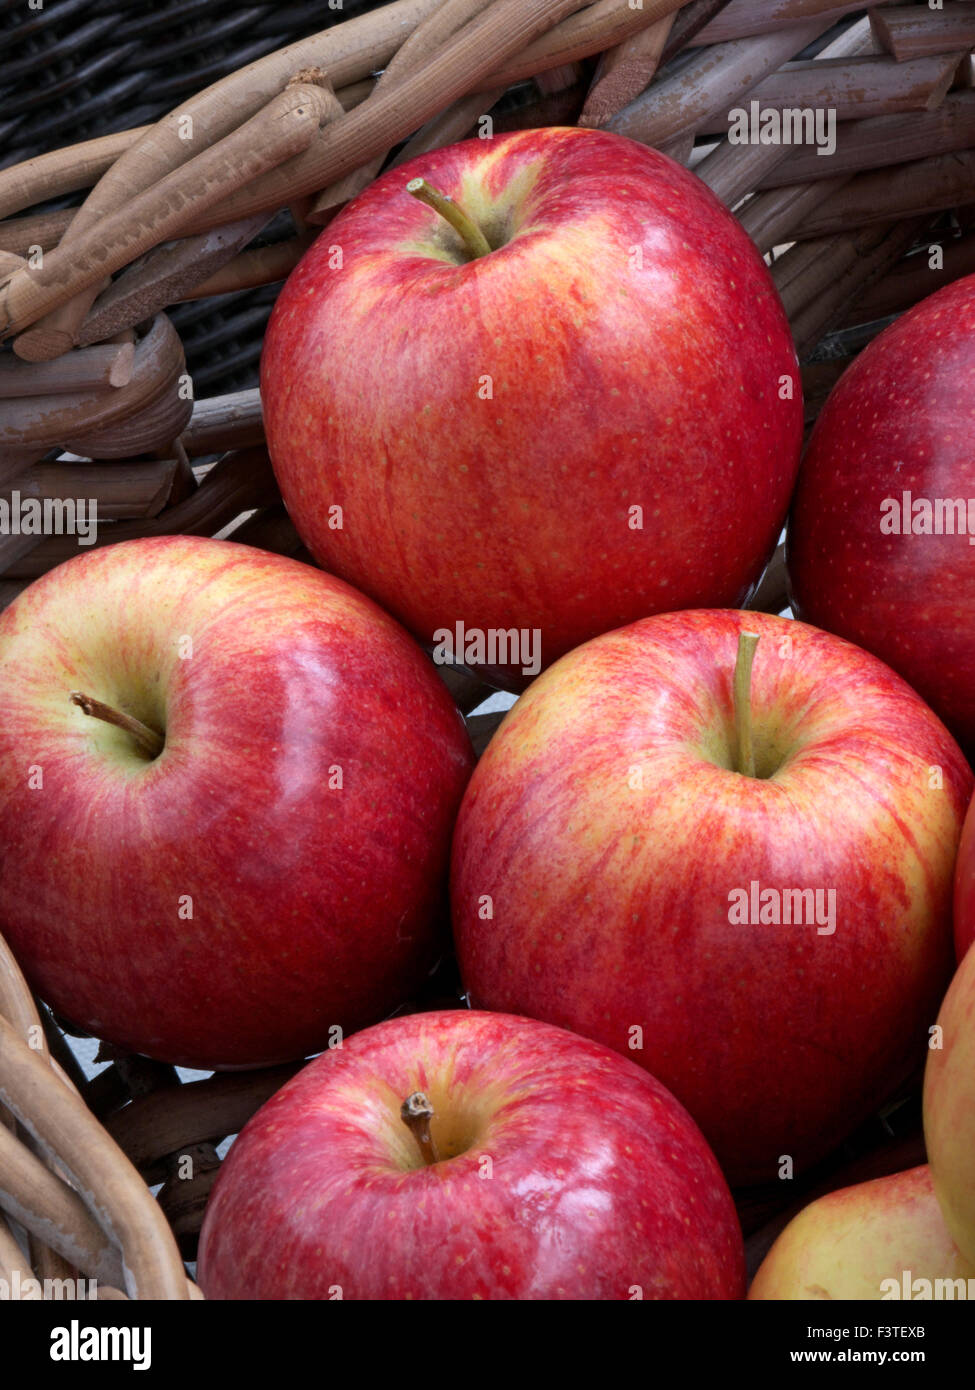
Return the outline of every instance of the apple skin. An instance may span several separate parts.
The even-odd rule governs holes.
[[[259,1065],[302,1056],[327,1044],[332,1025],[350,1029],[378,1020],[407,997],[436,957],[453,818],[473,760],[463,722],[431,664],[405,632],[369,600],[310,566],[229,542],[165,536],[110,546],[73,559],[30,586],[0,617],[0,674],[5,706],[0,728],[0,926],[32,985],[54,1008],[103,1039],[166,1061],[203,1067]],[[139,756],[128,734],[81,712],[68,698],[78,689],[165,731],[165,748],[153,762]],[[40,768],[44,787],[31,790],[29,774]],[[341,766],[343,789],[328,784]]]
[[[927,1152],[935,1187],[947,1227],[966,1258],[975,1266],[975,948],[969,948],[959,965],[936,1020],[942,1029],[942,1047],[929,1050],[924,1082],[924,1129]]]
[[[605,131],[547,128],[463,143],[424,155],[380,178],[335,218],[292,274],[275,306],[263,347],[261,390],[270,454],[289,512],[316,561],[369,593],[428,646],[439,628],[539,630],[543,665],[600,632],[660,610],[746,602],[775,544],[795,481],[802,435],[801,388],[791,332],[766,266],[736,221],[698,179],[658,152]],[[465,260],[458,237],[439,215],[405,192],[407,180],[421,176],[456,200],[497,238],[511,237],[488,256]],[[480,673],[515,690],[525,686],[521,665],[501,662]],[[343,507],[343,529],[331,529],[329,507]],[[783,376],[793,380],[794,399],[778,399]],[[631,507],[643,507],[643,529],[631,529]]]
[[[975,940],[975,802],[973,802],[967,814],[962,834],[956,868],[954,903],[955,940],[957,957],[960,961]]]
[[[871,650],[905,678],[945,721],[970,757],[975,751],[975,549],[965,535],[891,535],[880,532],[881,504],[906,492],[931,500],[975,498],[975,275],[935,292],[892,324],[857,357],[836,385],[819,416],[804,458],[788,527],[787,563],[796,615]]]
[[[454,836],[451,876],[452,917],[463,979],[475,1006],[531,1015],[594,1038],[640,1062],[678,1097],[700,1126],[733,1184],[776,1179],[782,1154],[804,1167],[829,1151],[922,1062],[925,1041],[952,967],[950,885],[972,774],[946,729],[902,680],[868,653],[798,622],[755,613],[696,611],[658,616],[603,636],[561,659],[523,694],[488,746],[465,793]],[[834,933],[828,936],[813,925],[747,925],[730,923],[729,893],[757,881],[763,887],[836,890]],[[783,763],[774,777],[749,779],[732,770],[735,752],[732,683],[740,632],[760,634],[751,686],[759,771]],[[943,768],[943,790],[929,790],[930,766]]]
[[[902,1289],[904,1270],[916,1280],[975,1279],[975,1268],[966,1262],[949,1235],[936,1198],[929,1168],[923,1166],[839,1190],[810,1203],[780,1234],[753,1279],[747,1298],[758,1301],[881,1300],[893,1292],[883,1281],[894,1279]]]
[[[339,1287],[344,1299],[633,1299],[718,1299],[744,1297],[744,1254],[737,1214],[715,1159],[683,1107],[645,1072],[598,1045],[533,1020],[458,1010],[399,1017],[354,1036],[309,1064],[251,1119],[230,1151],[211,1196],[200,1236],[199,1285],[210,1299],[329,1299]],[[432,1132],[443,1160],[426,1167],[400,1115],[401,1102],[421,1089],[433,1104]]]

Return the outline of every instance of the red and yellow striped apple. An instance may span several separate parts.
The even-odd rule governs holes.
[[[811,1203],[783,1230],[757,1272],[748,1293],[749,1300],[877,1300],[922,1297],[975,1298],[975,1268],[966,1262],[949,1235],[935,1195],[929,1167],[923,1166],[835,1191]]]
[[[963,829],[956,869],[954,903],[955,942],[957,956],[960,961],[975,940],[975,802],[968,811]]]
[[[731,1299],[744,1297],[744,1255],[737,1215],[716,1161],[689,1116],[666,1090],[640,1069],[599,1045],[532,1020],[458,1010],[400,1017],[354,1036],[310,1063],[251,1119],[233,1146],[215,1185],[203,1224],[199,1256],[199,1283],[210,1299]]]
[[[597,633],[664,609],[745,602],[775,544],[794,483],[802,430],[801,391],[791,333],[767,268],[738,223],[698,179],[658,152],[604,131],[544,128],[439,149],[379,178],[331,223],[292,275],[278,299],[265,340],[260,383],[270,451],[290,515],[317,561],[373,596],[427,644],[460,620],[475,633],[539,631],[543,665]],[[524,684],[521,662],[472,648],[457,652],[505,684]],[[406,190],[416,180],[449,197],[449,215],[462,211],[469,239]]]
[[[599,1040],[646,1066],[690,1110],[733,1182],[775,1180],[787,1155],[797,1168],[822,1156],[923,1062],[925,1043],[952,966],[951,893],[953,868],[973,775],[946,729],[902,680],[876,659],[840,639],[791,620],[726,610],[664,614],[602,636],[566,656],[530,686],[493,737],[465,793],[455,833],[451,873],[454,930],[463,977],[475,1005],[535,1016]],[[750,696],[734,694],[737,645],[747,631],[759,635]]]
[[[929,1052],[924,1081],[924,1129],[928,1157],[936,1191],[949,1231],[968,1260],[975,1266],[975,947],[969,947],[959,966],[938,1015],[939,1036]]]
[[[788,531],[788,567],[797,615],[865,647],[898,670],[944,720],[970,756],[975,752],[975,275],[933,293],[891,325],[859,355],[838,382],[820,414],[804,458]]]
[[[33,986],[53,1007],[101,1038],[168,1061],[200,1066],[255,1065],[301,1056],[325,1046],[336,1026],[348,1029],[379,1020],[410,993],[434,959],[452,824],[473,757],[462,721],[429,661],[395,622],[343,582],[297,562],[231,543],[187,537],[167,537],[108,546],[67,562],[31,586],[0,617],[0,676],[4,709],[0,730],[0,926]]]

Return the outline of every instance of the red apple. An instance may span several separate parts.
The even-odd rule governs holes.
[[[960,961],[975,940],[975,801],[970,807],[964,824],[956,868],[954,906],[955,939],[957,956]]]
[[[938,1015],[939,1034],[933,1037],[924,1076],[924,1130],[928,1157],[937,1194],[948,1229],[968,1261],[975,1265],[975,948],[970,948],[962,959]]]
[[[35,989],[56,1009],[101,1038],[164,1060],[203,1067],[258,1065],[308,1054],[345,1029],[376,1021],[398,1004],[423,976],[435,955],[451,828],[473,758],[462,721],[430,662],[392,620],[346,584],[305,565],[233,543],[167,536],[106,547],[67,562],[31,586],[0,617],[0,846],[0,926]],[[69,697],[76,691],[140,722],[134,733],[86,714]]]
[[[863,351],[838,382],[819,417],[803,463],[788,532],[788,565],[797,615],[862,645],[890,664],[932,705],[970,754],[975,748],[975,275],[940,290],[900,318]]]
[[[199,1251],[199,1284],[210,1299],[731,1299],[744,1297],[744,1250],[735,1209],[717,1164],[689,1116],[666,1090],[641,1070],[598,1045],[529,1019],[449,1010],[399,1018],[357,1035],[310,1063],[253,1117],[236,1141],[217,1180],[204,1220]],[[400,1110],[409,1098],[420,1115],[408,1129]]]
[[[296,269],[278,299],[264,344],[261,388],[270,452],[290,514],[317,561],[372,595],[428,645],[463,621],[466,639],[451,643],[457,657],[516,688],[537,669],[530,659],[490,645],[493,633],[539,632],[543,665],[597,633],[660,610],[746,601],[778,536],[794,483],[802,430],[801,391],[791,332],[766,266],[736,221],[700,181],[660,153],[605,131],[547,128],[440,148],[384,175],[335,219]],[[449,196],[486,234],[489,252],[475,257],[445,219],[406,192],[416,178]]]
[[[831,635],[790,620],[736,611],[697,611],[658,616],[599,638],[561,659],[523,694],[488,746],[465,795],[453,841],[452,916],[462,973],[474,1005],[535,1016],[594,1038],[639,1061],[678,1097],[699,1124],[732,1181],[774,1180],[786,1155],[799,1167],[826,1153],[922,1061],[924,1044],[951,967],[951,881],[971,772],[945,728],[904,682],[876,659]],[[732,694],[739,637],[758,633],[750,704]],[[750,710],[755,776],[741,773],[736,714]]]
[[[975,1268],[966,1263],[948,1233],[934,1192],[929,1167],[920,1167],[836,1191],[809,1204],[781,1233],[760,1267],[749,1290],[749,1300],[866,1300],[975,1297]]]

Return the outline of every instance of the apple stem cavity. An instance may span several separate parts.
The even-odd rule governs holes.
[[[70,695],[69,699],[87,715],[102,720],[123,730],[131,735],[141,751],[150,759],[155,759],[162,751],[165,741],[161,735],[141,721],[81,692],[74,691]]]
[[[453,199],[434,188],[424,178],[416,178],[406,184],[407,192],[433,209],[447,221],[461,237],[474,259],[489,255],[492,249],[480,227]]]
[[[423,1092],[418,1091],[411,1094],[402,1104],[400,1113],[403,1121],[411,1131],[419,1148],[425,1164],[431,1165],[439,1162],[439,1155],[430,1130],[430,1122],[434,1114],[433,1107]]]
[[[741,632],[739,638],[733,685],[734,714],[737,737],[737,772],[748,777],[756,777],[752,724],[751,693],[752,670],[755,653],[759,640],[759,635],[751,632]]]

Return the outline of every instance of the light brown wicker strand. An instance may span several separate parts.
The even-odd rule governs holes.
[[[162,1214],[136,1171],[77,1096],[65,1087],[42,1057],[24,1044],[15,1027],[0,1015],[0,1099],[35,1138],[49,1157],[62,1164],[71,1176],[91,1215],[121,1249],[125,1274],[125,1292],[141,1298],[187,1298],[186,1275],[175,1242]]]
[[[597,0],[591,6],[561,22],[546,35],[536,40],[515,56],[501,63],[498,68],[474,85],[471,90],[482,90],[499,86],[506,87],[549,69],[562,66],[600,53],[607,48],[621,43],[664,15],[674,10],[673,0],[643,0],[642,8],[632,9],[616,0]]]
[[[136,347],[130,379],[126,385],[115,390],[27,397],[5,402],[0,417],[0,443],[14,448],[37,447],[42,451],[58,443],[65,447],[69,440],[120,419],[127,419],[155,401],[186,367],[181,340],[166,315],[158,314],[148,333]],[[185,425],[192,411],[192,401],[176,402]]]
[[[955,49],[970,52],[975,48],[975,14],[970,3],[954,3],[949,2],[940,10],[915,5],[872,10],[871,23],[878,42],[899,62]]]
[[[674,11],[657,19],[646,28],[602,55],[578,122],[580,126],[599,128],[637,97],[648,87],[655,74],[680,5],[675,5]]]
[[[975,275],[975,235],[969,235],[941,243],[942,263],[941,269],[933,269],[928,255],[923,252],[900,262],[859,296],[842,322],[842,326],[849,327],[904,311],[947,284],[969,275]]]
[[[194,237],[189,237],[158,247],[119,275],[96,300],[77,333],[78,344],[97,343],[118,332],[131,328],[192,294],[195,288],[210,276],[217,273],[266,226],[267,216],[262,213]]]
[[[759,37],[738,40],[697,51],[689,62],[674,74],[662,74],[660,80],[607,123],[606,129],[650,145],[659,145],[687,131],[698,131],[710,113],[739,103],[765,77],[793,57],[830,27],[827,20],[812,21]]]
[[[205,455],[228,449],[253,447],[264,441],[261,402],[258,387],[249,390],[206,399],[195,404],[190,422],[182,436],[184,447],[191,456]]]
[[[748,100],[757,102],[763,110],[791,108],[835,111],[837,122],[909,112],[926,112],[936,109],[946,97],[964,55],[956,52],[913,60],[910,64],[897,65],[888,57],[862,57],[839,63],[818,60],[788,65],[767,75],[748,95]],[[724,133],[729,128],[729,107],[742,104],[736,97],[725,106],[713,111],[696,125],[699,133]]]
[[[82,142],[25,161],[0,172],[0,217],[7,217],[27,207],[89,187],[98,180],[135,141],[150,130],[152,126],[144,126]]]
[[[18,1282],[22,1289],[26,1281],[36,1278],[34,1271],[15,1238],[6,1217],[0,1214],[0,1279],[6,1280],[9,1288]]]
[[[439,49],[425,66],[396,85],[394,98],[381,94],[327,128],[301,155],[280,161],[268,135],[290,110],[279,111],[279,96],[250,121],[112,213],[73,234],[68,248],[50,253],[36,275],[16,274],[0,291],[0,332],[22,334],[15,347],[22,355],[47,357],[64,351],[68,335],[62,324],[40,327],[29,337],[22,332],[96,282],[95,267],[118,269],[125,261],[122,248],[138,246],[137,254],[178,231],[191,230],[194,209],[186,197],[187,183],[199,169],[203,177],[190,184],[196,213],[215,205],[229,208],[237,197],[249,202],[246,209],[201,219],[200,230],[267,207],[288,203],[354,168],[397,138],[412,109],[418,124],[468,89],[474,77],[489,69],[494,58],[517,52],[532,38],[580,6],[580,0],[494,0],[487,11]],[[296,121],[294,116],[281,127],[295,137],[308,133],[312,120]],[[328,151],[355,149],[341,167],[328,168]],[[222,204],[218,192],[242,182],[253,185]],[[256,176],[259,164],[265,165],[264,179]]]
[[[929,112],[876,117],[845,123],[839,131],[836,152],[828,157],[821,157],[809,147],[791,149],[786,161],[762,175],[757,182],[758,190],[764,190],[788,183],[830,178],[842,173],[858,173],[924,158],[975,148],[975,90],[949,92],[939,108]]]
[[[461,98],[424,125],[404,146],[390,163],[390,167],[398,167],[417,156],[459,141],[467,137],[483,115],[487,115],[504,93],[505,88],[494,88],[489,91],[474,93]]]
[[[826,331],[841,318],[846,309],[862,291],[882,275],[913,245],[929,224],[930,219],[920,218],[904,222],[895,222],[794,245],[773,267],[773,275],[790,318],[800,360],[808,354]]]
[[[408,36],[377,81],[369,100],[374,101],[377,95],[408,73],[422,66],[432,53],[490,4],[493,0],[443,0],[442,4]],[[312,222],[320,222],[364,189],[377,175],[388,154],[387,148],[313,198],[307,217]]]
[[[268,55],[216,83],[177,108],[133,142],[107,172],[85,202],[72,240],[180,167],[202,149],[217,143],[258,113],[276,95],[295,72],[305,67],[321,67],[335,85],[363,78],[393,55],[404,34],[437,6],[440,0],[398,0],[393,4],[348,21]],[[47,325],[52,332],[40,335],[33,348],[22,344],[23,351],[57,353],[71,345],[93,299],[87,291],[76,297],[71,309],[60,309],[58,318]]]
[[[826,20],[831,25],[849,13],[866,8],[862,0],[732,0],[725,8],[690,40],[688,47],[706,46],[774,32],[816,18]]]
[[[738,213],[740,224],[763,254],[789,240],[809,215],[846,185],[850,176],[841,174],[830,180],[784,186],[750,199]]]
[[[323,118],[327,101],[320,87],[309,85],[289,87],[234,133],[206,149],[150,189],[132,199],[127,206],[73,237],[69,245],[48,252],[38,270],[18,272],[0,291],[0,333],[16,333],[82,291],[101,283],[102,279],[169,237],[178,234],[195,214],[218,203],[229,189],[252,181],[309,146]],[[14,346],[24,356],[23,342]]]
[[[68,354],[56,363],[26,363],[17,361],[11,354],[0,357],[0,399],[16,397],[71,393],[81,391],[123,387],[130,382],[134,363],[135,350],[132,344],[91,347]]]
[[[696,172],[728,206],[733,206],[752,189],[761,185],[763,178],[788,164],[799,151],[787,145],[760,144],[738,145],[725,138],[698,166]],[[825,46],[818,56],[820,62],[834,58],[850,58],[870,49],[872,42],[868,19],[862,18]],[[833,157],[815,155],[821,164],[833,165]],[[839,133],[840,144],[846,139],[846,129]],[[837,167],[835,173],[846,172]]]
[[[91,1215],[78,1193],[34,1155],[5,1128],[0,1125],[0,1171],[4,1175],[0,1191],[0,1206],[38,1240],[49,1246],[89,1278],[121,1286],[124,1280],[120,1252]]]
[[[256,1110],[298,1070],[302,1062],[252,1072],[219,1074],[209,1078],[155,1091],[136,1099],[107,1120],[106,1129],[149,1183],[156,1183],[165,1176],[158,1165],[168,1156],[195,1145],[222,1139],[227,1135],[237,1133]]]
[[[881,222],[912,218],[927,212],[933,213],[975,199],[975,148],[855,175],[841,190],[822,200],[794,232],[805,239],[871,227]]]
[[[0,1016],[8,1018],[15,1033],[44,1063],[54,1068],[39,1013],[22,973],[5,941],[0,936]],[[29,1264],[40,1279],[71,1278],[75,1272],[73,1267],[45,1241],[31,1235],[29,1240],[30,1254]],[[13,1135],[19,1133],[15,1115],[4,1107],[0,1098],[0,1127],[6,1136],[8,1128]],[[21,1138],[31,1154],[38,1152],[38,1145],[29,1133]],[[66,1089],[73,1092],[73,1087],[58,1067],[57,1073]],[[4,1230],[13,1238],[4,1221]],[[44,1159],[48,1167],[52,1166],[50,1159]]]
[[[126,540],[156,535],[179,534],[213,535],[232,523],[244,512],[276,503],[280,497],[266,450],[251,449],[225,455],[207,475],[200,487],[188,497],[157,517],[141,521],[116,522],[109,534],[103,527],[93,548]],[[1,571],[6,579],[34,579],[78,553],[75,538],[69,535],[53,535],[39,539],[33,536],[25,538],[34,543]],[[25,539],[4,536],[3,541]]]
[[[492,89],[507,82],[511,74],[504,66],[500,77],[495,66],[506,55],[525,53],[530,36],[554,24],[556,18],[580,7],[569,0],[498,0],[445,44],[425,64],[375,99],[350,112],[315,141],[305,153],[266,175],[221,204],[193,231],[261,209],[281,206],[295,196],[315,192],[360,166],[374,154],[396,143],[461,96],[481,88]],[[617,29],[623,15],[627,32],[646,19],[646,12],[619,9],[615,0],[601,28],[590,21],[599,4],[578,16],[580,38],[564,40],[571,56],[598,50],[612,19]],[[551,43],[545,66],[555,67],[570,59]],[[557,25],[550,34],[553,41],[560,31]]]
[[[178,296],[179,303],[236,292],[282,281],[288,276],[317,237],[319,228],[311,228],[306,232],[282,242],[244,251],[212,273],[204,280],[181,292]]]
[[[12,218],[0,224],[0,250],[14,254],[21,258],[28,256],[36,247],[45,252],[58,245],[76,216],[75,208],[17,218]]]

